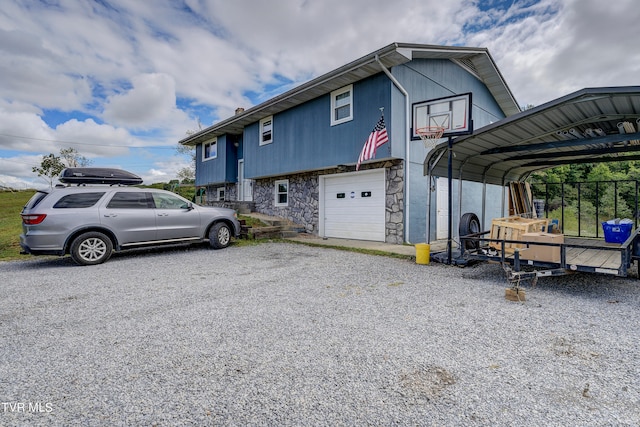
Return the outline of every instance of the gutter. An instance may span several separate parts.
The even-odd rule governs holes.
[[[405,88],[401,84],[382,63],[379,58],[378,54],[376,54],[375,58],[382,70],[397,88],[405,97],[405,149],[404,192],[405,216],[404,239],[405,243],[412,244],[409,240],[410,220],[410,175],[409,171],[410,165],[410,139],[409,130],[411,125],[410,120],[410,110],[409,95]]]

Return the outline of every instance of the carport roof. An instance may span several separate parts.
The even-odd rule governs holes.
[[[564,164],[607,162],[623,160],[640,160],[640,86],[620,87],[586,88],[478,129],[470,135],[462,136],[453,140],[453,178],[501,185],[507,182],[523,180],[532,172]],[[448,173],[447,141],[442,141],[427,156],[424,163],[424,174],[428,175],[431,164],[431,175],[447,177]]]

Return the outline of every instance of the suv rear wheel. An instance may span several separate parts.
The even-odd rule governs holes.
[[[230,229],[228,225],[224,223],[217,223],[210,229],[209,236],[210,246],[215,249],[222,249],[227,247],[230,243],[232,234]]]
[[[109,259],[113,250],[113,244],[109,238],[104,234],[99,232],[87,232],[74,239],[71,245],[70,254],[73,261],[80,265],[93,265],[103,263]]]

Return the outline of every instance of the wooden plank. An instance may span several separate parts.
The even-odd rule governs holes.
[[[566,256],[566,262],[570,264],[570,260],[578,258],[586,249],[587,248],[581,248],[567,247],[565,252]]]
[[[566,264],[573,264],[583,266],[600,267],[601,263],[594,263],[595,259],[600,251],[596,249],[585,249],[576,257],[571,258],[567,257]]]
[[[622,245],[615,243],[608,243],[603,240],[605,239],[577,238],[574,237],[565,239],[565,243],[583,245],[592,247],[593,248],[584,248],[580,247],[576,248],[566,247],[566,260],[568,265],[575,264],[575,265],[618,270],[622,264],[621,251],[601,250],[593,247],[601,247],[620,248]]]
[[[579,251],[576,251],[570,254],[571,251],[567,251],[567,256],[566,261],[568,265],[586,266],[598,268],[619,269],[621,265],[621,252],[596,249],[583,249],[579,254],[575,255]]]
[[[534,203],[533,202],[533,195],[532,193],[530,184],[527,182],[525,182],[525,185],[527,197],[527,201],[529,206],[529,210],[531,214],[531,218],[538,218]]]
[[[515,201],[515,192],[513,183],[509,183],[509,198],[508,196],[509,202],[509,215],[512,216],[517,214],[517,209]]]
[[[615,251],[607,251],[611,253],[610,254],[608,258],[601,266],[601,268],[614,269],[619,269],[622,265],[622,259],[621,252]]]

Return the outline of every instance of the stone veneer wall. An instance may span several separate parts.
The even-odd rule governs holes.
[[[233,183],[223,183],[225,184],[209,185],[206,188],[207,202],[214,202],[217,195],[217,189],[224,186],[225,192],[225,201],[237,201],[237,184]]]
[[[285,218],[304,227],[307,232],[317,235],[319,230],[319,176],[340,173],[344,171],[337,169],[321,171],[259,180],[255,180],[253,197],[256,211],[265,214]],[[402,244],[404,239],[404,169],[402,160],[366,164],[361,170],[385,167],[386,187],[385,240],[387,243]],[[274,206],[274,194],[275,180],[289,179],[289,195],[288,206],[284,207]]]

